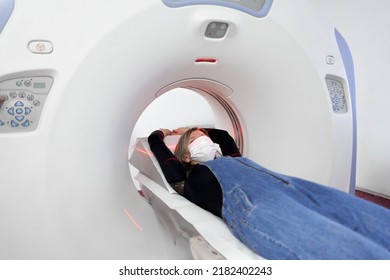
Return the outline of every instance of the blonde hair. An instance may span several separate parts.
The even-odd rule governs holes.
[[[194,127],[187,130],[187,131],[182,134],[175,148],[174,154],[179,161],[183,164],[185,165],[189,165],[190,164],[183,161],[183,157],[189,152],[188,150],[189,140],[192,132],[199,130],[203,132],[204,134],[208,136],[208,134],[206,130],[202,128]]]

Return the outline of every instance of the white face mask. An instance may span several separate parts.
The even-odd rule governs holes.
[[[191,159],[194,161],[201,162],[205,162],[214,159],[218,153],[222,154],[221,150],[218,144],[214,143],[209,137],[205,136],[201,136],[197,138],[188,146],[191,155]]]

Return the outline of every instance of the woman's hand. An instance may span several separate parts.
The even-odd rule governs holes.
[[[173,134],[171,130],[167,129],[158,129],[164,134],[164,138],[165,137],[169,135],[172,135]]]
[[[177,128],[173,130],[173,134],[180,135],[184,134],[189,128],[187,127],[181,127]]]

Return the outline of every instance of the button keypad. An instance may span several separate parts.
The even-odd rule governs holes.
[[[36,108],[40,106],[40,102],[34,95],[30,94],[27,96],[23,91],[23,94],[12,91],[5,95],[4,94],[5,100],[8,100],[4,106],[5,112],[0,120],[0,127],[8,125],[12,128],[16,128],[20,127],[27,128],[34,123],[35,116],[34,111]]]
[[[1,101],[0,106],[0,133],[5,133],[26,132],[35,130],[37,128],[41,113],[46,100],[54,81],[53,77],[47,76],[33,76],[31,77],[26,77],[16,78],[0,81],[0,98]]]

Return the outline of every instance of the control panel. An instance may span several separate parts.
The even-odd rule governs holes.
[[[326,83],[328,90],[329,95],[331,102],[333,111],[336,113],[346,113],[347,111],[347,105],[343,84],[339,80],[330,78],[326,78]]]
[[[40,76],[36,77],[30,77],[10,79],[2,82],[0,82],[0,133],[6,133],[25,132],[35,130],[37,127],[44,103],[53,83],[53,78],[48,76]]]

